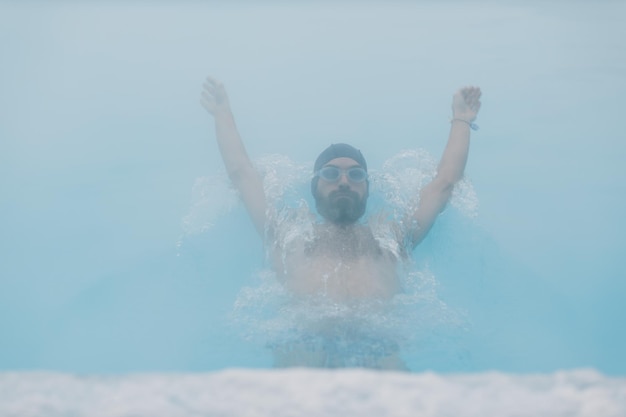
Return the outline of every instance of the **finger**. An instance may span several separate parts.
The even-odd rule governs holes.
[[[467,94],[468,95],[473,96],[480,92],[479,88],[472,86],[467,86],[463,88],[465,89],[464,90]]]
[[[477,113],[481,106],[480,98],[479,100],[480,95],[479,94],[475,96],[475,97],[471,104],[471,108]]]
[[[204,90],[201,94],[202,98],[203,99],[209,102],[211,102],[215,101],[214,96],[211,94],[205,91]]]
[[[206,84],[213,87],[216,90],[222,89],[224,88],[224,84],[221,82],[209,76],[207,76],[206,80]]]
[[[214,78],[210,76],[207,76],[206,78],[206,82],[214,86],[219,84],[219,81],[218,81]]]
[[[464,99],[468,100],[472,98],[474,96],[475,92],[474,87],[470,86],[465,86],[464,88],[463,86],[462,92]]]
[[[480,89],[476,87],[469,87],[467,90],[466,100],[471,101],[476,101],[480,99],[481,93]]]
[[[211,85],[204,83],[206,84],[203,84],[204,91],[208,92],[212,94],[216,93],[215,92],[215,87]]]

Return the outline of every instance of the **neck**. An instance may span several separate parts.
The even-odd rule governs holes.
[[[333,229],[341,231],[346,231],[354,229],[358,224],[358,222],[345,223],[341,222],[335,222],[327,220],[323,223],[325,225],[327,229]]]

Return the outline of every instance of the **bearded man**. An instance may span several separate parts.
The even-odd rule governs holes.
[[[366,160],[358,149],[348,144],[334,144],[325,149],[315,161],[310,188],[316,203],[316,209],[323,221],[314,223],[311,236],[290,239],[287,243],[277,237],[279,232],[268,213],[262,178],[253,165],[238,133],[225,88],[222,83],[208,76],[202,94],[202,104],[215,120],[217,142],[230,180],[238,190],[257,230],[269,247],[277,277],[289,291],[302,296],[321,295],[335,301],[347,303],[360,300],[389,300],[400,291],[398,264],[422,241],[449,200],[455,185],[463,176],[469,150],[470,131],[477,128],[474,121],[480,108],[481,90],[476,87],[461,88],[453,95],[451,126],[449,138],[434,179],[421,189],[414,208],[400,223],[388,225],[395,242],[383,244],[374,234],[370,226],[360,221],[365,214],[369,190],[369,183]],[[322,365],[320,357],[301,355],[295,360],[290,359],[282,362],[294,365]],[[381,359],[372,367],[401,368],[394,354]]]

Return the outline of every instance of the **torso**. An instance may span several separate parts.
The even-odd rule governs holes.
[[[356,225],[345,228],[323,224],[314,224],[301,218],[275,236],[274,266],[279,279],[292,294],[307,297],[321,296],[332,303],[351,304],[376,308],[377,302],[389,300],[400,291],[398,271],[404,254],[392,229],[379,230],[375,233],[367,225]],[[378,333],[379,327],[369,328],[367,319],[354,321],[351,312],[344,311],[336,315],[329,311],[318,320],[306,319],[297,321],[294,326],[301,338],[296,338],[274,348],[275,366],[306,366],[329,367],[360,366],[371,368],[406,370],[406,367],[398,355],[396,341],[386,339]]]
[[[371,299],[389,299],[399,291],[399,285],[397,272],[398,259],[391,251],[382,247],[368,226],[356,225],[343,228],[330,225],[315,225],[313,229],[313,237],[309,239],[302,237],[291,241],[288,247],[283,249],[278,272],[286,287],[296,295],[322,295],[337,301],[347,301]]]

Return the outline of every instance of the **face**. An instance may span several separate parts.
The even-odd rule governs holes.
[[[355,167],[361,167],[354,159],[342,157],[331,160],[324,167],[330,166],[338,168],[342,170],[338,180],[332,181],[319,177],[317,185],[315,198],[318,212],[327,220],[333,223],[341,225],[348,225],[354,223],[364,214],[368,195],[368,185],[367,181],[356,182],[349,180],[346,170]]]

